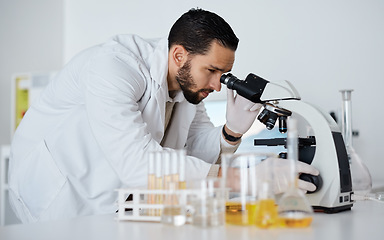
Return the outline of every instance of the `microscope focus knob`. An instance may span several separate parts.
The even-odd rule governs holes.
[[[314,193],[320,190],[323,184],[323,182],[321,176],[321,175],[316,176],[308,174],[302,173],[301,175],[300,173],[299,179],[312,183],[316,186],[316,190],[312,191],[308,191],[307,193],[309,194]]]

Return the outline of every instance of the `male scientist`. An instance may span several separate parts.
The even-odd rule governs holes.
[[[147,151],[162,151],[166,149],[185,149],[188,155],[186,165],[187,179],[201,179],[205,177],[222,152],[234,152],[241,141],[241,136],[250,128],[258,113],[261,104],[255,104],[229,91],[227,103],[226,124],[215,128],[207,115],[203,101],[212,91],[221,91],[220,76],[233,68],[238,39],[226,21],[214,13],[200,9],[191,9],[177,20],[170,31],[168,39],[148,40],[135,35],[119,35],[102,44],[83,51],[67,64],[50,83],[36,102],[30,107],[15,133],[11,149],[9,173],[9,190],[11,206],[22,222],[33,222],[115,212],[117,196],[115,189],[129,187],[145,187],[148,164],[146,156]],[[306,165],[301,171],[312,174],[318,174],[312,166]],[[309,183],[303,186],[303,190],[313,190],[314,186]]]

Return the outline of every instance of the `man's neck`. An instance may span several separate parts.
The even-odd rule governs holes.
[[[177,96],[178,90],[170,90],[169,92],[168,90],[169,96],[169,97],[173,99],[174,97],[175,99],[176,94]]]

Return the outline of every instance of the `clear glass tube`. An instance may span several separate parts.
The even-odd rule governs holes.
[[[178,226],[184,225],[186,221],[186,215],[185,206],[180,204],[179,197],[181,196],[176,192],[178,189],[178,182],[170,182],[168,186],[168,192],[165,196],[164,201],[164,206],[163,211],[161,217],[161,222],[167,224]]]
[[[281,220],[281,225],[284,227],[296,228],[299,227],[307,227],[311,224],[313,216],[313,210],[306,197],[302,191],[297,187],[298,181],[298,173],[296,168],[296,164],[298,160],[298,140],[297,121],[291,117],[288,121],[287,150],[287,159],[290,163],[289,168],[290,173],[289,186],[288,190],[284,193],[279,202],[278,209],[279,216]]]
[[[209,177],[192,183],[192,190],[196,193],[191,197],[192,213],[192,224],[199,227],[213,227],[220,226],[224,225],[225,221],[225,189],[223,185],[223,181],[219,178],[209,178]]]
[[[352,146],[352,123],[351,125],[352,119],[352,115],[351,96],[351,92],[354,90],[340,90],[340,91],[342,95],[342,112],[341,119],[342,129],[342,133],[345,143],[348,152],[348,148]]]
[[[148,155],[148,184],[147,182],[149,191],[150,190],[152,190],[156,189],[156,184],[155,165],[155,156],[153,152],[150,152]],[[148,203],[151,204],[155,204],[155,195],[153,194],[149,194],[147,200]],[[155,215],[155,213],[153,209],[149,209],[151,210],[148,210],[148,215],[153,216]]]
[[[354,192],[362,194],[370,192],[372,188],[372,181],[370,173],[368,169],[360,157],[356,152],[353,146],[352,133],[352,111],[351,94],[353,90],[340,90],[342,97],[342,113],[341,118],[342,124],[342,133],[345,143],[349,159],[352,181],[352,188]]]
[[[171,152],[165,151],[163,152],[162,153],[163,174],[163,187],[165,190],[169,190],[170,188],[170,183],[172,182],[171,165]]]
[[[172,182],[179,183],[179,160],[180,162],[179,154],[179,150],[177,150],[171,153],[171,168]],[[177,188],[178,190],[178,187]]]
[[[156,184],[155,189],[158,190],[162,190],[164,189],[163,180],[163,175],[162,168],[163,168],[161,152],[156,152],[155,155],[155,168]],[[155,203],[158,204],[163,204],[163,198],[162,194],[156,194],[155,197]],[[155,212],[156,217],[161,215],[161,211],[162,210],[158,209]]]
[[[186,161],[186,154],[185,150],[179,150],[178,153],[178,173],[179,189],[186,189],[185,167]]]

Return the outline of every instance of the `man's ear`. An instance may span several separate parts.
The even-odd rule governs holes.
[[[188,54],[185,48],[181,45],[175,45],[172,49],[171,53],[172,55],[172,60],[174,61],[175,65],[179,67],[183,66],[184,62],[187,60],[187,56]]]

